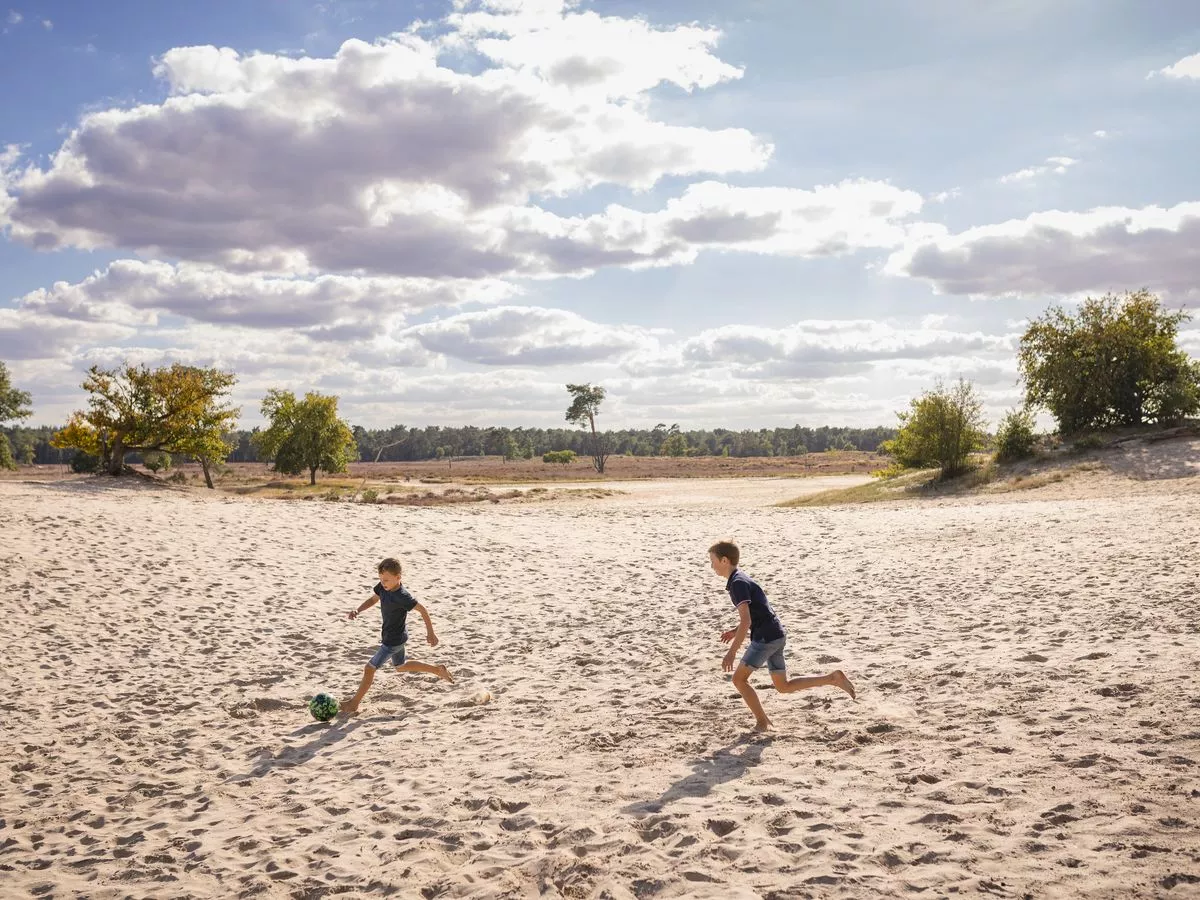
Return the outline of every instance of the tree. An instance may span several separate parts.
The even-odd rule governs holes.
[[[597,472],[603,475],[608,453],[603,436],[597,433],[595,419],[599,412],[600,406],[606,395],[605,389],[601,386],[593,386],[589,383],[580,385],[567,384],[566,388],[572,397],[572,403],[566,413],[566,420],[583,428],[590,425],[590,439],[587,451]]]
[[[0,426],[8,421],[25,419],[32,415],[30,393],[15,389],[11,383],[9,371],[4,363],[0,361]],[[0,432],[0,468],[15,469],[16,464],[13,458],[12,448],[7,435]]]
[[[55,447],[76,449],[101,458],[104,469],[112,476],[126,472],[125,457],[130,452],[160,451],[200,457],[228,453],[223,435],[234,427],[240,410],[222,404],[236,380],[235,375],[215,369],[175,364],[169,367],[127,366],[118,371],[92,367],[82,386],[89,394],[87,412],[74,412],[66,427],[56,433],[51,443]]]
[[[274,471],[295,475],[307,470],[310,476],[310,484],[315,485],[317,470],[329,473],[344,472],[349,461],[357,456],[357,448],[351,428],[337,416],[338,397],[310,392],[299,402],[291,391],[269,390],[261,406],[262,415],[270,421],[270,426],[256,436],[256,446],[262,459],[274,462]]]
[[[26,436],[18,440],[16,451],[16,455],[19,462],[24,465],[34,465],[36,458],[36,447],[33,440]]]
[[[663,443],[663,451],[667,456],[674,457],[681,457],[686,455],[688,450],[688,442],[686,436],[677,429],[677,426],[673,426],[676,430],[671,433]]]
[[[896,438],[883,444],[883,449],[905,468],[939,467],[943,478],[952,477],[966,470],[969,455],[984,445],[982,404],[970,382],[960,379],[954,387],[947,389],[939,381],[933,389],[910,401],[910,411],[897,413],[901,424]]]
[[[1034,431],[1033,417],[1028,410],[1018,410],[1014,409],[1006,413],[998,428],[996,438],[996,461],[1001,462],[1012,462],[1028,458],[1035,454],[1037,440]]]
[[[514,437],[510,434],[506,438],[503,445],[503,458],[505,462],[513,461],[522,455],[522,450],[518,445]]]
[[[1025,385],[1027,405],[1045,407],[1057,421],[1060,432],[1070,435],[1089,430],[1156,423],[1168,425],[1200,410],[1200,365],[1176,346],[1178,326],[1191,318],[1185,311],[1167,312],[1154,295],[1145,290],[1087,299],[1074,316],[1057,306],[1029,325],[1019,342],[1018,363]]]

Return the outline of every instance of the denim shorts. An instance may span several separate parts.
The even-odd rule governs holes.
[[[786,672],[786,664],[784,656],[784,649],[786,637],[767,642],[751,641],[744,653],[741,663],[753,669],[760,669],[765,663],[770,672]]]
[[[405,645],[404,643],[393,646],[385,645],[381,645],[367,664],[376,669],[385,664],[390,656],[394,665],[398,667],[404,663],[406,658]]]

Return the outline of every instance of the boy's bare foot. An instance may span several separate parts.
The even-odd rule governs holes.
[[[835,670],[831,676],[833,680],[833,685],[845,691],[852,699],[856,699],[856,692],[852,684],[841,670]]]
[[[766,733],[772,731],[772,723],[768,720],[764,720],[756,723],[756,724],[753,730],[757,733]]]
[[[345,716],[349,716],[357,714],[359,708],[357,704],[353,705],[347,703],[340,705],[339,714]]]
[[[450,683],[455,683],[453,678],[449,671],[445,665],[439,665],[437,668],[437,675],[439,679],[444,680]]]

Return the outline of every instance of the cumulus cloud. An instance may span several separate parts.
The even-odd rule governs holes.
[[[16,182],[11,234],[35,247],[130,247],[150,253],[269,268],[291,253],[294,265],[420,275],[483,275],[520,266],[504,249],[502,212],[538,196],[559,196],[605,183],[646,189],[664,177],[755,170],[765,163],[771,148],[744,130],[678,126],[652,120],[639,104],[582,98],[517,69],[496,68],[474,75],[440,66],[435,45],[411,34],[372,43],[348,40],[333,59],[299,59],[267,54],[245,56],[212,47],[177,48],[165,54],[156,69],[174,92],[164,103],[96,112],[85,117],[44,170],[32,166]]]
[[[931,232],[891,255],[884,271],[928,281],[941,293],[968,295],[1050,294],[1059,295],[1147,288],[1179,298],[1195,297],[1200,278],[1200,202],[1185,202],[1166,209],[1154,206],[1142,208],[1103,207],[1084,212],[1041,212],[1022,219],[973,228],[953,235],[944,229]]]
[[[720,37],[718,30],[684,25],[668,30],[652,28],[645,20],[602,17],[592,11],[563,17],[566,4],[559,2],[491,2],[453,13],[448,20],[454,31],[443,40],[446,46],[468,45],[495,63],[533,75],[548,83],[579,93],[618,99],[636,95],[665,82],[689,91],[742,77],[742,70],[718,59],[712,52]]]
[[[657,346],[655,340],[646,330],[627,326],[609,326],[592,322],[572,312],[554,309],[505,306],[474,313],[465,313],[407,329],[399,335],[402,339],[414,339],[428,350],[467,362],[488,365],[520,365],[543,366],[578,364],[618,358],[633,351]]]
[[[79,323],[51,315],[44,315],[32,310],[0,308],[0,359],[15,360],[54,359],[79,353],[94,343],[122,339],[135,333],[135,329],[115,323]]]
[[[1011,336],[985,334],[981,332],[958,332],[934,327],[904,328],[873,320],[844,321],[832,320],[808,320],[780,330],[737,325],[708,330],[682,343],[682,359],[696,364],[728,367],[736,378],[825,378],[872,371],[876,363],[899,360],[924,360],[968,354],[1011,353],[1013,345]]]
[[[1171,65],[1159,70],[1155,74],[1174,79],[1195,79],[1200,80],[1200,52],[1186,57]]]
[[[197,322],[234,324],[260,328],[309,329],[314,335],[351,337],[369,334],[384,322],[400,320],[415,312],[435,307],[452,307],[468,302],[497,302],[515,294],[515,286],[492,280],[467,281],[328,275],[307,279],[240,274],[204,266],[120,259],[78,283],[58,282],[48,289],[37,289],[18,300],[21,308],[69,319],[116,322],[131,325],[155,325],[161,314],[181,316]]]
[[[87,114],[46,165],[7,166],[0,217],[14,239],[35,247],[128,248],[143,254],[214,264],[244,273],[304,274],[334,272],[428,278],[583,275],[601,266],[667,265],[690,261],[705,247],[791,255],[825,255],[869,247],[896,247],[907,235],[902,221],[922,208],[919,195],[876,181],[852,181],[813,190],[731,187],[710,176],[761,170],[771,156],[772,146],[745,130],[672,124],[652,117],[646,93],[662,83],[697,91],[742,75],[713,54],[718,32],[694,26],[655,28],[644,21],[568,11],[561,3],[518,4],[494,1],[460,7],[429,36],[417,29],[372,43],[348,40],[331,59],[300,58],[211,47],[179,47],[164,53],[154,69],[171,91],[164,102]],[[707,176],[654,212],[613,205],[594,215],[563,216],[538,205],[550,197],[583,196],[601,184],[642,191],[669,177]],[[448,63],[468,51],[485,65]]]

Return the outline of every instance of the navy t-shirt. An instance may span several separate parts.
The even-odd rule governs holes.
[[[765,593],[759,585],[740,570],[735,569],[729,577],[726,587],[735,608],[744,603],[748,603],[751,623],[750,632],[750,641],[761,642],[769,642],[783,638],[785,633],[780,621],[770,606]]]
[[[386,590],[380,582],[374,588],[374,593],[379,597],[382,616],[382,628],[381,643],[388,646],[396,646],[406,643],[408,636],[406,628],[406,614],[418,604],[414,597],[401,586],[392,591]]]

